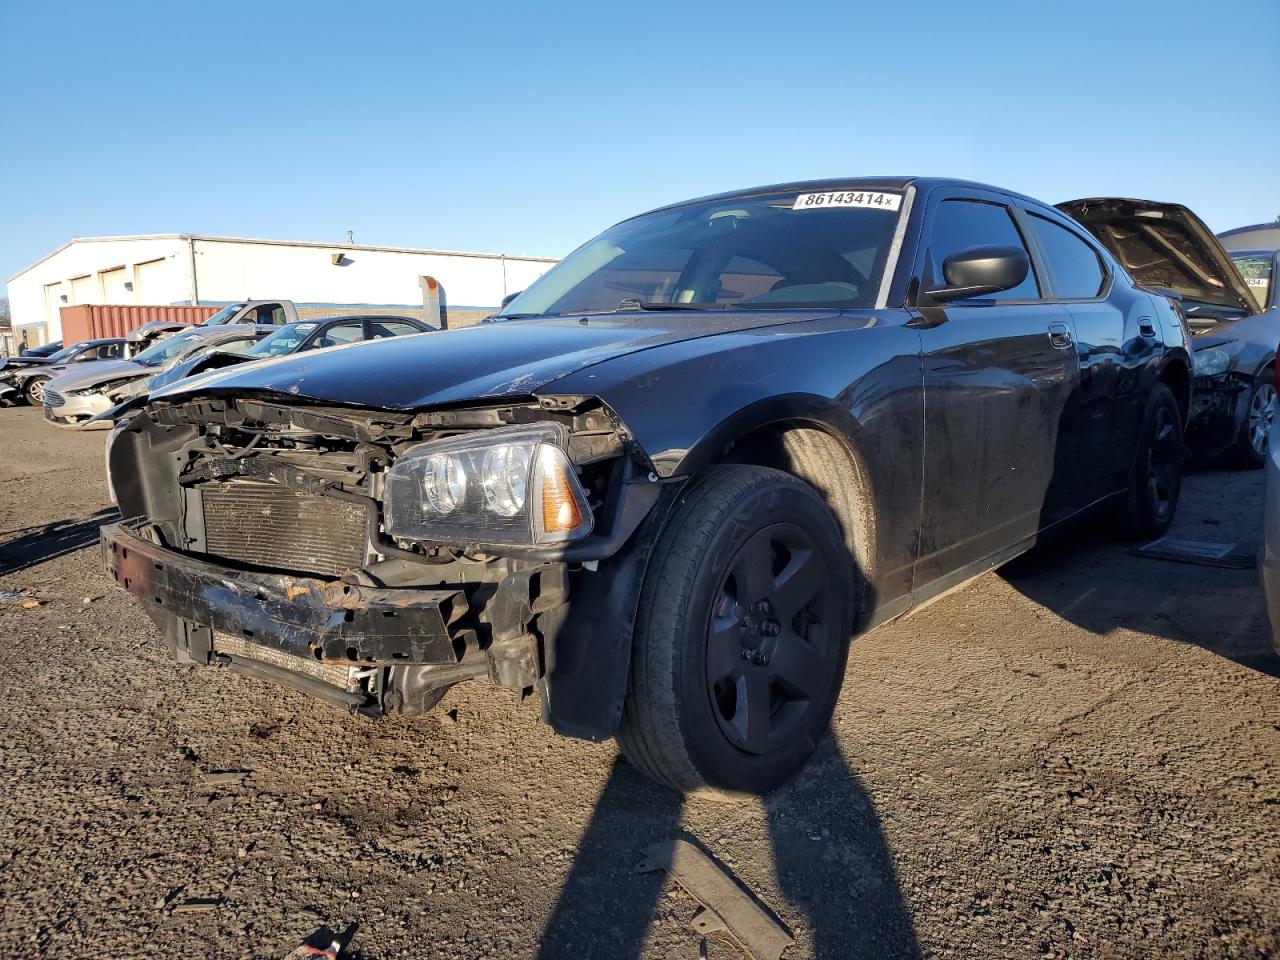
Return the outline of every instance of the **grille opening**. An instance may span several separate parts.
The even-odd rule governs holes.
[[[367,553],[367,514],[364,505],[312,494],[304,494],[277,483],[238,480],[229,482],[206,484],[201,488],[207,553],[222,559],[271,570],[335,577],[348,570],[365,564]]]

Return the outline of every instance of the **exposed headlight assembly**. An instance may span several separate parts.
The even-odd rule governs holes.
[[[1209,348],[1193,352],[1194,377],[1210,377],[1217,376],[1225,372],[1230,364],[1230,356],[1226,350],[1219,348]]]
[[[403,540],[524,545],[554,544],[579,539],[592,531],[593,519],[586,497],[572,464],[564,450],[565,431],[556,424],[500,428],[426,443],[409,449],[387,472],[383,513],[388,534]]]

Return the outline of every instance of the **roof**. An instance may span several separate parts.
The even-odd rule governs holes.
[[[6,280],[11,282],[40,264],[77,243],[111,242],[166,239],[187,241],[220,242],[327,249],[333,251],[359,251],[384,252],[491,259],[505,259],[552,263],[559,261],[555,258],[499,253],[483,253],[419,248],[350,244],[343,242],[294,241],[273,239],[174,233],[84,237],[75,237],[29,264]]]
[[[1228,250],[1245,249],[1259,250],[1280,248],[1280,220],[1267,223],[1261,223],[1227,230],[1217,234],[1218,238]]]
[[[874,176],[870,177],[848,177],[789,182],[748,188],[686,200],[662,206],[648,212],[656,212],[698,203],[724,201],[778,193],[801,192],[826,192],[843,189],[880,190],[904,190],[909,187],[927,189],[937,186],[953,186],[991,191],[1045,206],[1051,206],[1044,202],[1007,189],[987,184],[954,178],[909,176]]]

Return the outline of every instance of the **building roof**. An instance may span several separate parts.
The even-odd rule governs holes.
[[[239,243],[295,247],[318,248],[333,250],[349,250],[454,256],[489,259],[506,259],[553,263],[559,262],[556,258],[500,253],[482,253],[433,249],[351,244],[340,242],[295,241],[257,238],[171,233],[156,234],[83,237],[75,237],[31,263],[7,279],[11,282],[40,264],[77,243],[142,240],[168,239]]]

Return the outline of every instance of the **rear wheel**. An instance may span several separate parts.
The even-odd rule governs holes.
[[[642,594],[635,635],[630,685],[618,738],[625,756],[652,779],[681,791],[707,790],[730,794],[759,794],[789,778],[804,764],[827,729],[843,677],[854,612],[854,567],[833,513],[813,487],[782,471],[752,466],[714,466],[690,485],[656,548]]]
[[[1264,463],[1268,452],[1268,440],[1271,427],[1279,405],[1273,371],[1269,367],[1255,379],[1249,394],[1245,420],[1232,450],[1231,458],[1235,465],[1244,468],[1258,468]]]
[[[1129,488],[1122,506],[1122,524],[1126,533],[1136,539],[1151,539],[1164,535],[1172,524],[1180,492],[1183,457],[1182,415],[1174,396],[1166,385],[1158,382],[1150,396],[1139,436],[1138,447],[1131,471]]]
[[[24,387],[24,394],[30,404],[38,406],[43,404],[45,386],[50,377],[31,377],[26,383]]]

